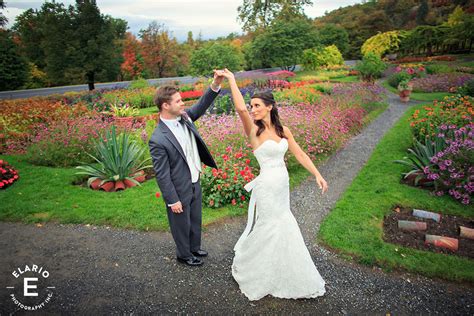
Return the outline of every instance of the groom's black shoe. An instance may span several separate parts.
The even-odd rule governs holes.
[[[197,257],[204,257],[208,256],[208,252],[204,250],[200,249],[201,250],[198,250],[194,252],[192,252],[193,255]]]
[[[192,257],[188,259],[184,259],[177,257],[177,261],[180,263],[187,264],[185,265],[192,266],[199,266],[203,264],[203,261],[195,257]]]

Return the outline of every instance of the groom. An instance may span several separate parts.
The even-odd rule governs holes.
[[[199,180],[201,169],[201,162],[213,168],[217,168],[216,164],[193,122],[203,115],[219,93],[221,84],[224,78],[218,71],[214,71],[214,80],[210,86],[196,104],[189,109],[183,110],[184,103],[176,87],[170,86],[163,86],[158,89],[154,97],[154,102],[157,106],[160,113],[160,120],[149,141],[149,146],[157,182],[167,206],[167,213],[171,232],[177,248],[177,262],[192,266],[199,266],[204,263],[199,257],[205,257],[209,254],[201,248],[202,194]]]

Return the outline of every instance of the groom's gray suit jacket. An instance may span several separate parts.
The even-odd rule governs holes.
[[[164,201],[168,205],[180,201],[184,204],[188,204],[192,198],[192,191],[191,173],[184,153],[178,141],[164,122],[160,121],[157,126],[152,135],[149,142],[150,151],[158,185],[162,193]],[[209,87],[196,104],[185,110],[190,119],[194,122],[205,113],[218,94],[211,89]],[[216,164],[194,123],[184,119],[186,125],[195,137],[201,161],[208,166],[213,168],[217,168]]]

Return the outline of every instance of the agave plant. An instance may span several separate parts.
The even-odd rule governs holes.
[[[404,158],[404,160],[396,160],[393,162],[402,164],[408,166],[412,168],[409,172],[403,173],[405,179],[412,175],[416,175],[415,180],[415,185],[417,185],[420,180],[426,178],[425,172],[425,168],[429,168],[433,166],[431,162],[431,158],[441,151],[446,147],[446,142],[441,138],[436,137],[433,141],[427,137],[424,144],[416,139],[412,150],[410,147],[408,150],[410,156]]]
[[[89,164],[76,167],[79,171],[75,174],[86,175],[91,177],[87,180],[90,187],[92,182],[98,179],[102,180],[100,186],[107,182],[128,180],[137,185],[141,184],[134,178],[138,177],[137,172],[152,167],[151,165],[147,164],[152,158],[143,158],[146,148],[139,146],[136,141],[129,139],[129,134],[123,133],[117,136],[115,126],[112,126],[111,130],[106,132],[105,138],[100,138],[96,145],[96,155],[87,154],[98,163]]]

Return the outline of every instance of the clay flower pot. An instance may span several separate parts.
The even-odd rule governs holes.
[[[138,171],[140,172],[135,173],[133,177],[134,177],[135,180],[141,183],[145,181],[146,179],[145,172],[142,170]]]
[[[403,91],[399,91],[400,100],[403,102],[408,102],[410,99],[411,90],[401,90]]]
[[[134,182],[128,179],[126,179],[122,182],[124,182],[126,188],[129,188],[137,186],[138,185]]]
[[[101,179],[97,179],[95,180],[90,183],[90,187],[94,190],[99,190],[100,186],[100,184],[102,181]]]
[[[119,180],[120,181],[116,181],[115,184],[115,191],[117,191],[124,190],[126,187],[123,181]]]
[[[110,181],[105,183],[101,186],[100,185],[100,190],[103,190],[107,192],[113,192],[115,189],[115,182]]]

